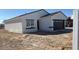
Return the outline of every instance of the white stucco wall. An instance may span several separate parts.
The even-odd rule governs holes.
[[[62,20],[66,20],[68,18],[66,17],[61,13],[57,13],[59,14],[56,14],[52,16],[51,17],[52,21],[54,19]]]
[[[48,14],[48,13],[43,10],[30,14],[25,15],[18,17],[10,19],[13,20],[14,24],[10,23],[12,24],[5,24],[5,29],[7,29],[9,31],[13,32],[18,32],[19,34],[19,30],[21,33],[23,30],[23,33],[28,32],[33,32],[37,31],[37,20],[42,16]],[[26,19],[34,19],[34,25],[35,29],[25,29],[27,28],[26,25]],[[21,23],[16,23],[18,22],[23,22]],[[17,27],[17,25],[18,25],[18,26]],[[14,26],[16,27],[13,27]],[[20,26],[22,27],[19,27]],[[15,28],[15,31],[14,30]]]
[[[67,20],[67,17],[62,14],[63,13],[60,13],[56,14],[52,16],[51,17],[52,20],[56,20],[54,19],[61,20]],[[66,21],[64,21],[64,27],[66,25]]]
[[[42,31],[53,31],[53,28],[48,28],[51,26],[53,26],[53,21],[51,20],[51,16],[46,16],[48,17],[44,17],[39,20],[40,25],[39,23],[40,29]]]
[[[63,14],[59,13],[52,16],[50,16],[44,17],[40,19],[40,17],[45,15],[48,14],[48,13],[42,10],[41,11],[30,14],[21,16],[21,17],[12,18],[11,20],[15,20],[13,21],[14,23],[9,24],[5,24],[5,29],[6,29],[12,32],[17,32],[17,33],[22,32],[22,33],[29,32],[36,32],[37,30],[37,20],[41,20],[39,22],[40,30],[49,31],[53,31],[53,28],[49,28],[49,27],[53,27],[53,21],[51,20],[56,19],[58,19],[65,20],[66,18]],[[36,28],[30,29],[25,29],[27,28],[26,23],[26,19],[33,19],[34,21],[34,27]],[[18,22],[19,22],[19,23],[18,24]],[[21,22],[21,23],[20,24],[20,22]],[[15,30],[16,31],[14,31],[14,30]]]
[[[52,16],[49,16],[41,18],[40,23],[40,30],[47,31],[53,31],[53,28],[49,28],[49,27],[53,27],[53,19],[62,20],[66,20],[68,18],[66,17],[61,13],[59,13]],[[65,24],[64,23],[64,25],[65,25]]]
[[[21,23],[17,23],[5,24],[5,29],[11,32],[20,33],[24,32],[23,31],[22,28],[22,23],[20,22]]]
[[[22,20],[23,24],[23,31],[26,32],[36,32],[37,30],[37,19],[38,21],[40,17],[47,14],[46,12],[42,11],[38,12],[32,14],[26,15],[20,18],[24,20]],[[34,25],[35,29],[25,29],[27,28],[26,25],[26,19],[34,19]]]

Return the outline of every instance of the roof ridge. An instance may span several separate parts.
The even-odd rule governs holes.
[[[53,12],[47,15],[41,17],[45,17],[50,15],[54,15],[60,12],[65,16],[68,17],[61,11],[55,11],[57,12]]]
[[[42,11],[42,10],[48,13],[49,14],[46,10],[42,9],[40,9],[38,10],[27,13],[14,17],[3,21],[5,24],[5,21],[9,20],[8,21],[11,19],[13,19],[19,17],[30,14],[37,12]]]
[[[4,21],[4,22],[8,20],[13,19],[19,17],[30,14],[37,12],[42,10],[48,13],[45,9],[40,9],[38,10],[27,13],[24,13],[24,14],[16,16],[12,18],[5,20]]]

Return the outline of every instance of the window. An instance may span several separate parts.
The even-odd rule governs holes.
[[[26,25],[27,27],[31,27],[34,26],[34,20],[32,19],[26,19]]]

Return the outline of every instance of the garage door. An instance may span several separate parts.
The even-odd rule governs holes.
[[[64,29],[64,20],[54,20],[54,30],[59,30]]]
[[[10,24],[5,24],[5,29],[11,32],[20,33],[22,33],[22,23],[12,23]]]

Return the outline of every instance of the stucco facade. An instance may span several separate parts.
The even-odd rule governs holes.
[[[54,27],[53,23],[53,19],[62,20],[66,20],[67,18],[62,12],[58,12],[51,14],[50,14],[44,10],[37,10],[39,11],[32,12],[32,13],[19,16],[16,17],[11,19],[7,20],[4,21],[5,25],[5,30],[7,30],[11,32],[22,33],[31,32],[35,32],[39,30],[41,31],[51,31],[49,32],[53,31],[53,25]],[[25,25],[27,24],[26,20],[28,19],[33,19],[34,21],[34,26],[33,24],[32,28],[29,28]],[[36,21],[39,21],[39,24],[37,24],[38,22]],[[39,29],[38,28],[39,25]],[[44,16],[44,17],[43,18],[43,16]]]
[[[22,33],[23,33],[22,24],[21,22],[17,23],[7,24],[5,26],[5,29],[11,32]]]
[[[22,32],[22,33],[26,33],[26,32],[36,32],[37,31],[37,21],[42,16],[48,14],[46,11],[43,10],[40,10],[39,11],[31,14],[29,14],[28,15],[27,14],[20,17],[16,17],[9,20],[8,22],[4,22],[5,23],[5,29],[11,32],[16,32],[16,27],[17,27],[17,29],[18,30],[17,33],[21,33]],[[34,26],[33,26],[34,28],[33,29],[26,29],[28,27],[26,26],[26,21],[27,19],[34,19]],[[19,25],[18,22],[22,23]],[[20,28],[18,28],[18,26],[20,26]],[[22,30],[21,32],[18,31]],[[12,21],[12,20],[14,20]],[[20,28],[22,28],[20,29]],[[17,24],[16,24],[17,23]],[[9,27],[10,27],[10,28]]]
[[[40,30],[46,31],[50,31],[50,32],[54,30],[53,26],[54,28],[54,20],[64,20],[64,27],[65,25],[65,20],[68,18],[61,13],[58,13],[54,15],[49,16],[51,15],[41,18],[40,23]]]

